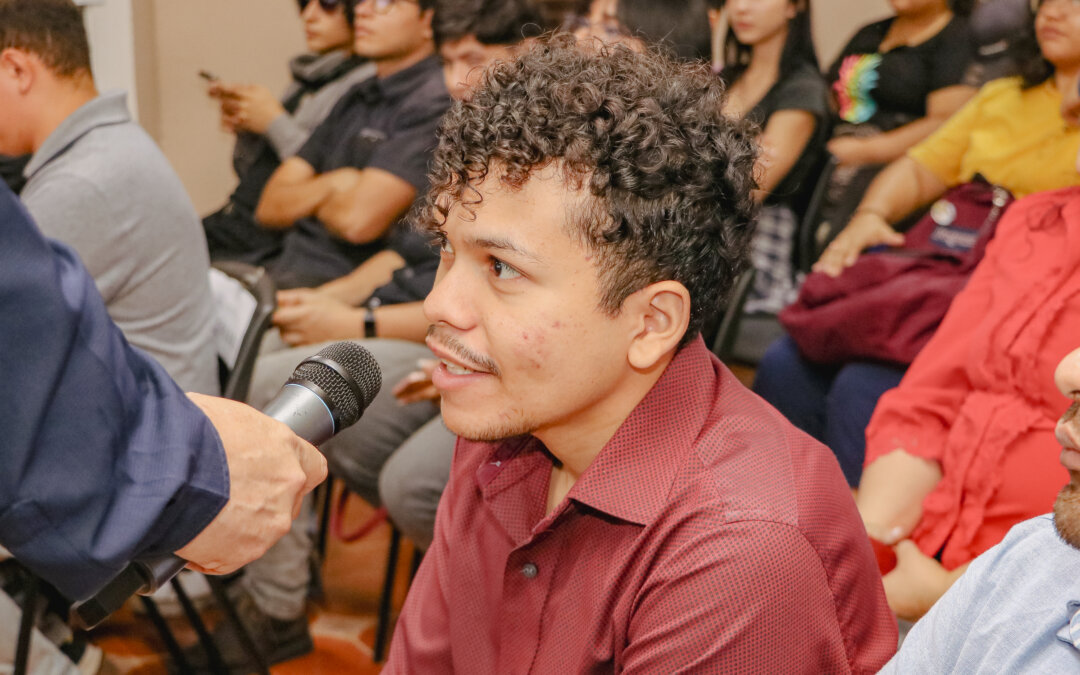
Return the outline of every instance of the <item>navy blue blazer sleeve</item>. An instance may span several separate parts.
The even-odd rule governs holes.
[[[89,597],[136,557],[176,551],[210,523],[229,498],[228,468],[219,437],[210,422],[152,358],[130,346],[110,318],[92,280],[74,252],[62,244],[46,241],[11,191],[0,184],[0,543],[22,562],[75,601]]]

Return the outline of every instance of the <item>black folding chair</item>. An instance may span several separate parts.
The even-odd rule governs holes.
[[[211,274],[218,314],[218,362],[222,397],[243,402],[247,397],[255,363],[262,340],[271,323],[271,318],[276,305],[276,285],[264,269],[240,262],[222,261],[214,264]],[[258,673],[269,675],[269,666],[228,595],[224,582],[219,577],[205,576],[216,600],[235,629],[243,647],[259,666]],[[213,672],[227,673],[222,657],[198,611],[181,584],[179,578],[173,578],[171,584],[186,617],[196,633]],[[172,632],[152,597],[141,597],[142,604],[178,668],[183,672],[193,672]],[[245,326],[235,320],[237,311],[244,311],[249,318]]]

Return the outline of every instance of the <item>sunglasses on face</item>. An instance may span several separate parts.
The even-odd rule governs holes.
[[[371,0],[373,9],[375,13],[382,14],[387,12],[395,5],[406,0]],[[354,0],[353,6],[356,10],[362,5],[366,4],[369,0]],[[407,0],[410,1],[416,2],[418,0]]]
[[[346,0],[318,0],[318,3],[323,11],[327,13],[333,13],[340,7],[346,4]],[[308,6],[310,0],[298,0],[299,7],[301,12]]]

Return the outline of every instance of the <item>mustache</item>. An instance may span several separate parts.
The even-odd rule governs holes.
[[[1076,423],[1080,420],[1080,400],[1077,400],[1072,404],[1062,416],[1060,420],[1060,424],[1068,425]]]
[[[435,342],[459,359],[471,365],[477,366],[481,370],[496,376],[500,376],[500,371],[496,363],[489,358],[474,352],[443,328],[434,324],[429,326],[427,333],[427,338]]]

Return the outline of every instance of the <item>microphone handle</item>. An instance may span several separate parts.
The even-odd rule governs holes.
[[[97,626],[118,609],[134,594],[152,595],[185,568],[189,562],[173,554],[164,554],[157,557],[134,560],[101,590],[89,599],[73,606],[73,617],[80,627],[88,630]],[[289,382],[261,412],[287,425],[300,437],[316,446],[332,437],[337,430],[334,415],[325,402],[325,393],[315,385],[306,386]]]

